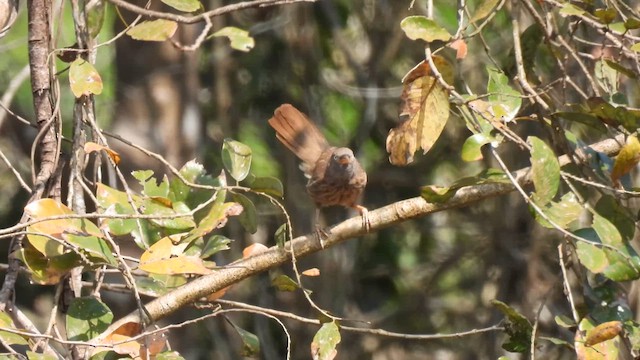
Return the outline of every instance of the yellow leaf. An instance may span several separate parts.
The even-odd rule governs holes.
[[[71,63],[69,71],[69,78],[71,90],[76,98],[78,98],[84,95],[89,95],[94,94],[98,95],[102,93],[103,87],[102,79],[97,71],[91,63],[81,58],[78,58]]]
[[[179,256],[166,259],[162,259],[148,262],[140,262],[139,269],[150,273],[170,275],[181,274],[192,274],[205,275],[211,273],[212,271],[204,266],[202,259],[194,256]]]
[[[636,136],[629,136],[627,139],[626,144],[623,146],[615,160],[611,176],[611,178],[614,184],[619,185],[619,179],[633,169],[637,165],[640,160],[640,143]]]
[[[311,268],[302,272],[303,275],[311,277],[315,277],[320,275],[320,270],[317,268]]]
[[[621,333],[623,329],[622,323],[619,321],[610,321],[601,324],[590,330],[585,341],[585,346],[590,347],[605,341],[612,339]]]

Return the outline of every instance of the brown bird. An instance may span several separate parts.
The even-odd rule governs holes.
[[[337,205],[356,209],[362,217],[364,228],[368,231],[370,227],[367,209],[357,203],[367,183],[367,175],[355,157],[351,149],[343,147],[331,147],[322,133],[305,115],[290,104],[283,104],[275,110],[274,115],[268,122],[275,131],[277,139],[298,157],[302,161],[301,168],[309,180],[306,187],[307,191],[316,205],[316,224],[319,234],[321,231],[318,226],[319,208]]]

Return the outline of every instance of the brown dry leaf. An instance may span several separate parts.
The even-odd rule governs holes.
[[[85,152],[88,153],[94,152],[98,152],[102,150],[106,152],[107,154],[114,162],[117,166],[119,164],[121,160],[121,156],[119,154],[108,147],[92,142],[87,142],[84,147]]]
[[[590,347],[605,341],[612,339],[621,333],[623,329],[623,324],[619,321],[610,321],[601,324],[590,330],[584,343],[585,346]]]
[[[109,350],[112,350],[119,354],[128,355],[134,359],[147,359],[154,356],[164,349],[166,342],[166,338],[164,332],[157,332],[137,340],[126,341],[140,333],[141,327],[139,323],[133,322],[129,322],[124,324],[105,337],[100,343],[109,347],[96,347],[93,354]]]
[[[315,277],[320,276],[320,270],[317,268],[311,268],[302,272],[302,276],[303,275],[311,277]]]
[[[214,301],[224,296],[226,293],[230,288],[230,286],[228,287],[226,287],[207,296],[206,299],[209,301]]]
[[[245,259],[249,257],[265,251],[269,248],[262,244],[258,243],[254,243],[243,250],[243,259]]]
[[[412,163],[415,152],[421,148],[424,154],[431,148],[440,135],[449,117],[449,110],[448,91],[439,83],[427,62],[423,61],[406,75],[403,81],[403,91],[401,95],[402,104],[399,117],[403,122],[389,132],[386,143],[386,148],[389,155],[389,159],[392,164],[402,166]],[[451,66],[443,57],[433,56],[434,64],[447,83],[451,83],[453,79],[453,70]]]
[[[468,52],[468,48],[466,42],[462,39],[458,39],[447,45],[452,49],[456,50],[456,58],[457,60],[461,60],[465,58]]]

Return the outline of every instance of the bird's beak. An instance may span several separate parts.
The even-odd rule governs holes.
[[[348,165],[351,161],[351,156],[347,155],[342,155],[338,160],[338,162],[342,165]]]

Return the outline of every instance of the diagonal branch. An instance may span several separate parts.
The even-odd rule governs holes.
[[[181,308],[215,292],[230,286],[256,274],[283,264],[291,260],[291,251],[295,252],[296,259],[323,250],[314,233],[294,239],[286,244],[286,250],[274,246],[261,253],[235,262],[226,267],[211,274],[196,279],[185,285],[150,302],[145,306],[151,321],[156,321],[165,317]],[[369,217],[372,231],[398,224],[411,219],[450,209],[468,206],[490,198],[513,192],[516,188],[512,183],[491,183],[468,186],[459,189],[456,194],[445,203],[429,203],[421,197],[417,197],[399,201],[369,212]],[[360,218],[355,217],[338,224],[330,230],[330,236],[323,242],[326,248],[359,236],[367,234]],[[623,136],[610,139],[589,146],[592,150],[614,156],[624,143]],[[101,336],[93,340],[99,342],[102,338],[127,322],[141,322],[138,310],[113,323]],[[530,168],[524,168],[512,174],[520,186],[531,184]],[[569,164],[571,160],[566,154],[558,158],[561,166]],[[584,151],[576,151],[584,163],[589,160]]]

